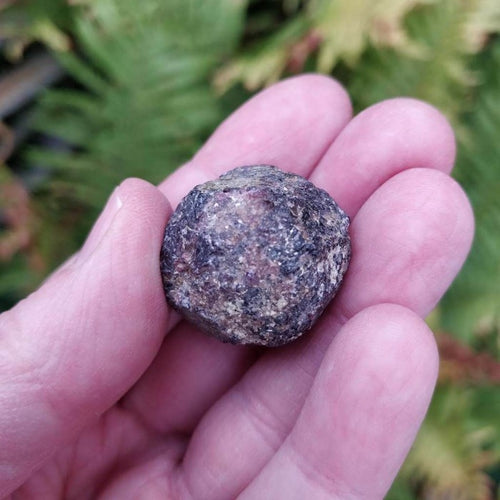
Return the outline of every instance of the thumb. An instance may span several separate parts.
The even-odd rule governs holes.
[[[168,314],[159,271],[159,256],[164,227],[170,210],[167,200],[154,186],[137,179],[129,179],[120,185],[112,195],[79,254],[55,274],[39,289],[12,309],[0,316],[0,497],[17,487],[56,450],[76,436],[81,429],[116,402],[141,375],[153,359],[165,334]]]

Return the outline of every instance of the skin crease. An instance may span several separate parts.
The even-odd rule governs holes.
[[[412,99],[385,100],[352,118],[348,96],[336,82],[323,76],[305,75],[282,82],[258,94],[226,120],[194,158],[164,181],[158,189],[139,179],[128,179],[115,190],[81,251],[47,279],[41,288],[0,317],[0,498],[27,499],[56,498],[291,499],[382,499],[408,451],[426,411],[435,383],[438,361],[434,339],[422,318],[433,308],[459,270],[469,250],[473,233],[473,217],[468,201],[458,185],[448,175],[454,162],[454,135],[445,120],[434,108]],[[341,291],[310,334],[287,347],[267,350],[225,345],[196,331],[167,309],[157,263],[163,232],[171,210],[192,187],[238,165],[267,163],[307,176],[318,186],[328,191],[352,218],[353,258]]]

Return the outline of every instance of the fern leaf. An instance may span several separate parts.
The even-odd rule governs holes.
[[[478,99],[473,111],[467,115],[466,120],[469,130],[470,140],[461,144],[455,175],[465,188],[474,208],[476,220],[476,236],[470,256],[459,276],[441,303],[442,327],[469,341],[474,341],[474,334],[479,335],[486,331],[492,332],[497,338],[500,334],[500,248],[498,228],[500,227],[500,201],[498,197],[500,190],[500,182],[498,130],[500,130],[500,75],[498,71],[500,64],[500,41],[497,40],[478,62],[480,66],[482,83],[479,88]]]
[[[231,0],[212,0],[202,3],[181,0],[137,2],[130,0],[82,1],[74,14],[74,32],[78,47],[83,57],[73,52],[60,54],[60,58],[67,70],[86,90],[50,90],[41,101],[37,126],[42,131],[54,133],[69,144],[82,148],[72,153],[65,152],[57,159],[58,152],[30,150],[26,157],[31,161],[40,162],[56,172],[58,180],[78,184],[86,189],[85,200],[92,206],[99,206],[115,184],[125,177],[135,175],[157,183],[194,152],[209,133],[224,116],[212,90],[210,81],[215,65],[231,52],[241,31],[245,4]]]
[[[349,89],[352,93],[357,109],[362,109],[382,99],[403,95],[417,97],[433,104],[443,111],[456,125],[458,116],[462,112],[469,89],[476,83],[473,73],[468,69],[470,47],[466,46],[464,39],[470,16],[476,11],[473,2],[466,8],[454,0],[442,0],[439,4],[421,7],[413,12],[407,19],[408,33],[422,50],[417,58],[402,56],[393,50],[382,50],[371,48],[360,63],[362,70],[355,73],[349,85]]]
[[[499,455],[497,450],[490,448],[499,435],[497,426],[487,421],[475,418],[481,410],[477,391],[440,387],[436,393],[429,412],[416,441],[401,471],[401,476],[423,492],[423,497],[438,500],[450,499],[459,500],[486,500],[491,498],[491,480],[485,471],[488,467],[498,463]],[[497,420],[498,411],[493,415],[491,420]],[[500,399],[496,397],[494,402],[499,403]]]

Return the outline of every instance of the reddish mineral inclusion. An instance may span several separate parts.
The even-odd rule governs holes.
[[[350,260],[349,218],[328,194],[300,176],[284,172],[272,166],[257,165],[235,168],[217,179],[195,187],[181,202],[166,227],[160,260],[162,277],[167,301],[186,318],[206,332],[225,342],[277,346],[290,342],[309,330],[338,290]]]

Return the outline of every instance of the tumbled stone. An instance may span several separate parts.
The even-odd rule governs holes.
[[[206,332],[225,342],[276,346],[288,343],[309,330],[338,290],[350,260],[349,218],[328,194],[300,176],[284,172],[271,165],[237,167],[213,181],[197,186],[182,200],[166,227],[161,253],[161,272],[167,301],[186,318]]]

